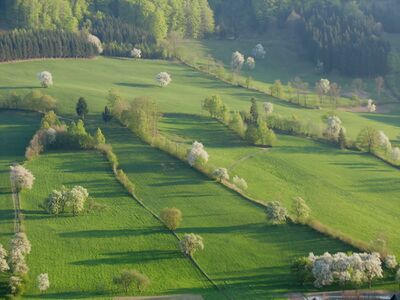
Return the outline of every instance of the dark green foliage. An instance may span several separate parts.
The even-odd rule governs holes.
[[[109,106],[105,106],[104,111],[102,114],[103,121],[106,123],[108,123],[113,117],[111,112],[109,108],[107,107]]]
[[[251,103],[250,112],[251,118],[250,122],[254,124],[256,124],[259,116],[257,103],[255,98],[253,98],[251,99]]]
[[[307,257],[301,257],[296,259],[292,262],[291,269],[292,274],[296,277],[296,281],[301,285],[312,282],[313,278],[312,272],[311,271],[312,265],[310,261]]]
[[[86,58],[98,55],[98,51],[96,47],[87,41],[87,36],[82,33],[77,33],[59,30],[43,30],[39,31],[27,30],[14,30],[12,31],[0,34],[0,61],[5,61],[40,58],[55,58],[82,57]]]
[[[363,129],[362,129],[359,134],[357,138],[356,144],[359,149],[366,152],[372,153],[378,148],[379,142],[379,134],[377,130],[371,127],[367,127]]]
[[[89,111],[88,108],[87,102],[86,102],[85,98],[81,97],[78,100],[76,107],[76,112],[79,117],[83,120],[84,120]]]

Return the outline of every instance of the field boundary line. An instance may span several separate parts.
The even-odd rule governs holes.
[[[263,148],[256,152],[249,154],[245,156],[244,156],[236,161],[230,166],[226,169],[228,169],[228,171],[232,171],[234,169],[241,163],[260,154],[264,153],[269,152],[270,149],[268,148]]]

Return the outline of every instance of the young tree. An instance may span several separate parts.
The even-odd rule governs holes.
[[[104,145],[106,143],[106,139],[102,132],[100,128],[97,128],[96,133],[94,137],[95,143],[97,145]]]
[[[37,74],[38,81],[39,80],[41,85],[43,88],[47,88],[53,85],[53,78],[51,73],[47,71],[43,71]]]
[[[171,82],[172,80],[170,74],[166,72],[161,72],[155,76],[157,77],[155,78],[157,82],[160,86],[160,87],[164,87],[168,86]]]
[[[346,132],[344,127],[341,127],[338,135],[338,142],[340,149],[346,149],[347,147],[347,143]]]
[[[88,106],[85,98],[81,97],[80,97],[77,102],[76,107],[76,112],[78,116],[79,117],[83,120],[84,120],[89,111],[88,108]]]
[[[296,218],[297,222],[301,223],[305,223],[309,218],[311,213],[311,209],[309,207],[306,203],[305,200],[300,197],[296,197],[294,200],[293,204],[293,208],[294,214]]]
[[[272,114],[274,109],[273,103],[269,102],[264,102],[263,105],[265,113],[268,115]]]
[[[373,113],[374,111],[375,113],[377,108],[376,105],[371,98],[370,100],[369,98],[367,106],[368,112]]]
[[[215,169],[212,175],[216,178],[221,182],[223,181],[221,180],[229,180],[229,177],[228,170],[225,168],[220,167]]]
[[[10,179],[16,192],[20,193],[19,192],[23,189],[25,188],[27,189],[31,189],[35,180],[35,178],[31,172],[22,166],[17,164],[18,165],[10,166]]]
[[[248,57],[246,61],[246,64],[249,70],[253,70],[255,67],[255,59],[252,57]]]
[[[114,277],[113,280],[114,284],[121,285],[126,293],[127,293],[132,284],[135,282],[136,275],[136,271],[128,270],[123,270],[120,274],[120,275]]]
[[[270,223],[275,225],[285,223],[288,217],[288,215],[287,210],[283,207],[281,203],[277,201],[273,201],[268,203],[266,209],[267,219]]]
[[[108,107],[109,106],[105,106],[104,111],[102,114],[103,121],[106,123],[107,123],[112,120],[113,117],[111,111]]]
[[[194,253],[198,250],[202,250],[204,249],[204,245],[202,237],[193,233],[189,234],[185,234],[181,241],[180,242],[180,247],[182,251],[182,252],[191,257],[193,257]]]
[[[48,274],[46,273],[42,273],[37,276],[38,285],[38,289],[43,293],[48,290],[49,286],[50,288],[50,283]]]
[[[386,268],[391,270],[395,270],[398,265],[395,255],[387,255],[385,258],[385,266]]]
[[[251,101],[250,113],[251,117],[251,123],[252,123],[256,124],[258,120],[259,116],[258,108],[256,99],[254,98],[252,98]]]
[[[180,210],[176,208],[165,208],[161,211],[160,216],[161,219],[167,227],[171,230],[176,230],[182,220],[182,214]]]
[[[89,194],[87,190],[81,186],[76,186],[70,190],[69,197],[69,204],[72,208],[72,212],[74,216],[78,215],[79,213],[83,211],[85,203],[87,200],[89,196]]]
[[[371,153],[375,151],[379,146],[379,132],[375,129],[371,127],[365,127],[365,128],[361,130],[357,138],[356,145],[362,150]]]
[[[194,142],[193,142],[192,146],[188,154],[188,162],[190,166],[198,165],[202,165],[208,162],[209,156],[207,152],[205,150],[203,144],[196,141]]]
[[[271,146],[271,147],[275,144],[276,140],[276,136],[273,130],[269,128],[268,128],[267,124],[268,123],[263,120],[259,119],[258,124],[258,134],[257,134],[259,141],[260,144],[266,146]]]
[[[243,191],[247,189],[248,187],[247,183],[244,179],[239,177],[240,176],[234,176],[233,178],[233,182],[235,185],[237,187]]]
[[[93,44],[96,48],[98,52],[98,54],[101,54],[103,51],[103,46],[101,40],[96,36],[92,34],[88,34],[88,38],[87,38],[89,43]]]
[[[240,113],[236,111],[233,114],[229,124],[230,128],[234,131],[239,134],[239,136],[243,137],[245,132],[245,125],[242,117]]]
[[[332,115],[333,116],[328,116],[326,120],[327,127],[325,132],[328,137],[333,140],[336,140],[338,137],[339,132],[342,127],[342,122],[338,116]]]
[[[280,80],[275,80],[274,84],[270,87],[270,90],[271,96],[279,98],[282,98],[283,96],[283,88],[282,84]]]

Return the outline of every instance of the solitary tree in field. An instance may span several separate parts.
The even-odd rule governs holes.
[[[165,87],[169,85],[170,84],[172,80],[170,74],[166,72],[161,72],[155,76],[157,77],[155,78],[157,82],[161,87]]]
[[[294,200],[293,205],[293,210],[296,217],[297,222],[302,223],[306,222],[309,218],[311,213],[311,209],[309,207],[306,203],[305,200],[300,197],[296,197]]]
[[[193,257],[194,253],[198,250],[202,250],[204,249],[204,245],[202,237],[193,233],[189,234],[185,234],[181,241],[180,240],[180,245],[182,252],[191,257]]]
[[[31,189],[35,180],[35,178],[29,170],[20,165],[13,165],[15,166],[10,166],[10,179],[16,192],[20,192],[21,190],[25,188],[27,189]]]
[[[42,87],[47,88],[53,85],[53,78],[51,73],[47,71],[43,71],[37,74],[38,80],[39,80]]]
[[[165,208],[161,211],[160,216],[161,219],[167,227],[171,230],[176,230],[182,220],[182,214],[180,210],[176,208]]]
[[[43,294],[46,290],[47,291],[50,286],[50,284],[49,277],[47,273],[41,273],[43,274],[39,274],[37,278],[38,284],[38,288]]]
[[[281,203],[277,201],[273,201],[268,203],[266,208],[267,220],[272,224],[280,224],[285,223],[288,216],[287,210],[283,207]]]
[[[102,114],[103,121],[106,123],[107,123],[112,120],[113,117],[111,111],[108,106],[105,106],[104,110]]]
[[[100,128],[97,128],[94,138],[96,145],[104,145],[106,142],[105,136],[103,134]]]
[[[83,120],[84,120],[89,111],[88,108],[88,106],[85,98],[81,97],[80,97],[77,102],[76,107],[76,112],[78,116],[79,117]]]
[[[127,293],[132,284],[135,284],[137,288],[140,292],[142,292],[149,286],[150,282],[149,278],[145,275],[135,270],[125,270],[121,272],[121,274],[113,278],[113,280],[114,284],[121,285],[126,293]]]

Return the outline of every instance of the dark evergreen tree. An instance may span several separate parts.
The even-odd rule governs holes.
[[[106,123],[110,121],[113,117],[111,111],[108,107],[109,106],[105,106],[104,111],[102,114],[103,121]]]
[[[76,107],[76,112],[79,117],[83,120],[84,120],[89,111],[88,108],[87,102],[86,102],[85,98],[81,97],[78,100]]]
[[[258,124],[257,123],[259,116],[257,102],[255,98],[252,98],[251,101],[250,113],[251,117],[251,123],[256,124]]]

